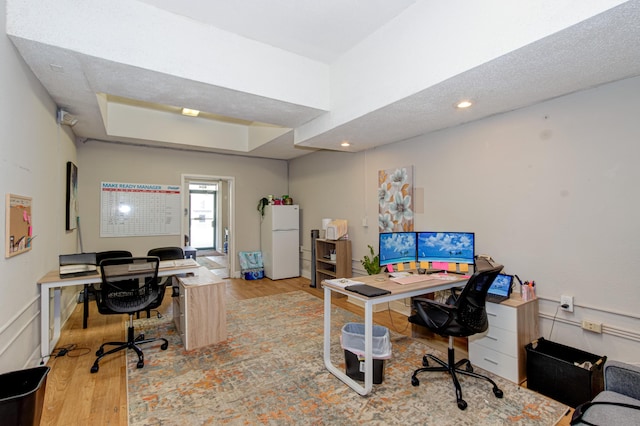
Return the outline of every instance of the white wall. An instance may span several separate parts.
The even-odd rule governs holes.
[[[286,194],[288,190],[286,161],[146,147],[137,147],[89,140],[78,148],[79,201],[84,251],[99,251],[115,249],[126,249],[137,255],[145,255],[150,248],[165,246],[183,246],[183,236],[116,237],[100,238],[100,186],[103,181],[181,185],[181,174],[235,177],[233,205],[235,232],[230,235],[234,252],[229,254],[234,257],[238,251],[252,251],[260,249],[259,236],[260,216],[257,210],[258,201],[268,194]]]
[[[414,186],[424,194],[423,205],[415,206],[415,230],[470,230],[476,233],[476,253],[489,253],[511,273],[516,273],[523,279],[536,281],[540,299],[541,329],[543,337],[615,359],[639,362],[640,346],[640,295],[632,275],[640,258],[640,200],[637,196],[637,186],[640,181],[640,119],[640,81],[639,77],[577,93],[530,107],[357,154],[321,152],[293,160],[290,167],[290,193],[302,206],[302,222],[306,261],[302,263],[309,269],[310,229],[319,229],[322,217],[349,219],[349,235],[352,239],[355,272],[364,272],[359,262],[370,244],[377,248],[377,170],[413,165],[414,169]],[[549,338],[560,295],[574,295],[575,313],[558,312],[552,334]],[[600,335],[580,330],[578,325],[583,318],[604,323],[605,333]],[[363,216],[367,216],[369,227],[361,226]]]
[[[0,20],[0,61],[2,65],[0,76],[0,190],[2,197],[2,248],[3,254],[0,258],[0,275],[2,279],[2,296],[0,300],[0,372],[4,372],[34,366],[40,361],[39,289],[36,283],[39,278],[58,265],[58,253],[63,252],[73,252],[76,247],[76,233],[65,231],[65,207],[66,163],[75,160],[75,147],[68,128],[59,128],[56,123],[56,106],[22,60],[5,34],[5,17],[6,1],[0,0],[1,15]],[[35,237],[32,250],[10,258],[5,258],[5,196],[9,193],[32,197],[32,218]],[[70,289],[63,293],[62,305],[67,316],[74,305],[75,289]]]

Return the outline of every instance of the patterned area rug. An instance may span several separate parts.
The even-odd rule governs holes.
[[[322,359],[323,301],[303,291],[233,302],[228,305],[228,341],[193,351],[185,351],[170,319],[143,319],[135,321],[137,330],[167,337],[170,343],[168,351],[161,351],[158,346],[145,348],[145,368],[136,370],[136,357],[128,355],[127,370],[130,425],[290,424],[465,425],[553,425],[565,414],[566,406],[500,378],[492,376],[505,394],[503,399],[494,398],[489,384],[461,376],[463,395],[469,406],[464,412],[457,408],[451,379],[444,373],[424,373],[419,387],[410,386],[410,377],[413,369],[419,367],[424,352],[443,356],[419,341],[391,332],[393,357],[385,361],[383,382],[367,397],[361,397],[326,370]],[[361,322],[362,318],[335,306],[333,314],[333,361],[337,365],[345,361],[339,341],[342,326],[348,322]]]

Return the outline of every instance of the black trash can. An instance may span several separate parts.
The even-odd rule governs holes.
[[[341,342],[345,357],[345,368],[347,376],[355,380],[364,381],[364,324],[356,323],[346,323],[342,329]],[[372,330],[373,379],[373,384],[381,384],[384,379],[384,360],[391,357],[391,346],[389,330],[384,326],[373,325]]]
[[[47,376],[50,369],[47,365],[33,368],[5,373],[0,375],[0,423],[7,426],[39,426],[41,417]]]

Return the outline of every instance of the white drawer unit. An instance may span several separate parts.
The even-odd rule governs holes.
[[[510,299],[499,304],[487,303],[486,308],[489,321],[489,329],[484,333],[470,336],[468,350],[470,360],[472,364],[516,383],[520,383],[526,380],[526,356],[525,345],[539,337],[538,316],[538,307],[537,300],[523,301],[519,295],[514,294]]]
[[[173,314],[174,322],[183,342],[185,349],[189,350],[213,344],[227,339],[225,291],[225,282],[205,268],[200,268],[196,276],[177,277],[179,294],[173,297]]]

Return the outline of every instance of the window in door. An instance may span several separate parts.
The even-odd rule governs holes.
[[[189,227],[190,245],[198,249],[216,249],[216,219],[217,205],[218,183],[189,183],[189,210],[190,214]]]

